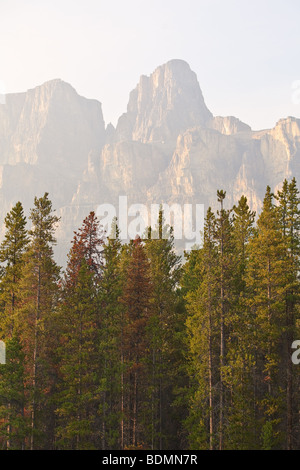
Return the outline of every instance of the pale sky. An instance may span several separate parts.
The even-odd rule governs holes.
[[[7,92],[25,91],[54,78],[60,78],[69,83],[83,96],[99,100],[102,105],[105,122],[116,124],[118,118],[126,109],[130,92],[138,83],[140,75],[149,75],[158,66],[172,59],[184,59],[196,73],[207,105],[214,115],[233,115],[246,122],[254,129],[273,127],[278,119],[290,116],[300,117],[300,0],[294,0],[60,0],[0,0],[0,86]]]

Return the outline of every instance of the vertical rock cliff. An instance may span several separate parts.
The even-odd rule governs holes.
[[[255,211],[260,209],[267,183],[276,190],[284,179],[294,176],[300,181],[300,120],[293,117],[279,120],[273,129],[253,132],[249,126],[235,117],[214,117],[205,104],[196,75],[183,60],[172,60],[156,69],[149,77],[142,76],[136,88],[130,93],[127,112],[120,117],[116,129],[110,125],[106,128],[99,101],[86,99],[78,95],[72,86],[60,80],[53,80],[24,93],[7,95],[5,104],[0,104],[0,217],[3,222],[6,213],[18,200],[22,201],[27,212],[32,205],[34,196],[42,196],[47,190],[61,220],[57,233],[59,245],[58,258],[63,263],[73,234],[90,210],[96,210],[99,204],[111,203],[117,207],[119,195],[126,195],[129,203],[196,203],[215,206],[217,189],[227,190],[226,204],[230,207],[244,193]]]

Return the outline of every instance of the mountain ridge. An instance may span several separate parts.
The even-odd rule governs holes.
[[[254,130],[234,116],[214,116],[207,107],[196,75],[185,61],[176,59],[156,68],[150,76],[142,76],[134,90],[130,92],[127,110],[119,119],[116,127],[105,124],[100,101],[81,97],[72,86],[60,79],[53,79],[25,92],[7,95],[5,104],[0,104],[0,217],[2,221],[12,205],[21,199],[27,212],[33,203],[33,198],[47,191],[61,219],[57,234],[61,250],[60,257],[64,258],[74,231],[80,226],[88,211],[97,209],[100,204],[111,203],[117,207],[119,195],[127,195],[129,203],[204,204],[206,209],[215,205],[217,188],[227,190],[226,202],[229,206],[245,193],[252,209],[259,211],[266,186],[270,185],[275,191],[285,178],[300,177],[300,119],[294,117],[280,118],[272,129]]]

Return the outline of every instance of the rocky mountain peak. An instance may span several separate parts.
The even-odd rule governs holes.
[[[61,220],[57,234],[60,250],[57,256],[64,261],[75,229],[79,227],[90,210],[96,210],[102,203],[111,203],[117,210],[119,195],[126,195],[129,203],[205,204],[205,209],[216,204],[216,189],[223,189],[227,191],[226,205],[234,205],[242,195],[246,195],[253,210],[260,210],[267,183],[275,190],[285,178],[295,177],[300,180],[300,119],[290,117],[280,120],[273,129],[254,131],[234,116],[214,117],[206,107],[196,75],[183,60],[172,60],[157,68],[148,76],[142,75],[137,86],[131,93],[126,113],[120,118],[116,129],[110,124],[105,128],[100,102],[79,96],[71,85],[59,79],[52,80],[25,92],[6,95],[5,104],[0,104],[0,220],[4,220],[5,215],[18,200],[22,201],[27,215],[35,196],[41,197],[47,190]]]
[[[196,75],[184,60],[172,60],[159,67],[149,76],[142,75],[138,85],[131,93],[126,113],[120,118],[117,127],[116,139],[119,141],[128,140],[138,141],[144,143],[154,142],[175,141],[179,134],[189,128],[204,125],[211,119],[212,115],[206,106],[203,97]]]
[[[18,163],[32,164],[41,163],[60,163],[65,166],[66,161],[78,166],[79,170],[83,171],[87,153],[92,149],[96,148],[100,150],[104,143],[105,135],[105,130],[101,104],[95,100],[89,100],[78,95],[73,87],[60,79],[55,79],[29,90],[25,93],[8,95],[5,105],[1,105],[0,114],[0,164],[7,164],[14,165]]]

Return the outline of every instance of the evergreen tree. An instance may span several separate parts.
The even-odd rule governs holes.
[[[181,270],[180,257],[175,253],[173,229],[165,225],[163,211],[160,209],[158,222],[156,228],[148,230],[148,237],[145,241],[146,252],[150,263],[150,268],[152,288],[151,305],[152,310],[151,323],[149,330],[149,337],[152,349],[151,367],[152,371],[151,419],[149,429],[151,436],[151,448],[155,449],[172,448],[177,445],[176,435],[179,431],[173,415],[175,410],[174,404],[175,394],[175,389],[183,385],[180,382],[182,375],[181,364],[183,359],[181,341],[185,320],[179,308],[179,299],[178,292]]]
[[[185,268],[186,275],[184,277],[184,286],[187,291],[186,295],[188,316],[187,320],[188,342],[188,369],[191,380],[187,396],[190,406],[190,412],[186,424],[190,430],[189,440],[192,449],[208,449],[212,450],[217,447],[218,409],[219,397],[216,393],[220,375],[220,365],[219,352],[216,346],[219,342],[218,336],[220,321],[218,313],[219,282],[217,265],[218,253],[215,239],[216,219],[210,207],[206,214],[203,239],[203,248],[192,253]],[[188,287],[191,282],[191,288]]]
[[[104,234],[101,225],[94,212],[92,211],[84,220],[81,227],[79,228],[78,232],[74,232],[74,236],[72,242],[72,248],[68,255],[68,262],[66,270],[65,283],[71,284],[76,282],[79,270],[81,269],[82,260],[85,259],[89,268],[94,274],[95,282],[99,283],[102,275],[103,259],[103,252]]]
[[[102,419],[102,430],[101,434],[102,450],[111,449],[123,448],[123,390],[122,391],[124,370],[123,363],[123,347],[124,309],[120,299],[122,295],[124,281],[121,266],[121,244],[117,222],[115,219],[112,225],[111,232],[103,249],[104,266],[99,295],[99,302],[101,314],[101,328],[99,331],[99,352],[103,358],[103,366],[100,377],[103,388],[101,403]]]
[[[230,325],[230,333],[228,339],[226,360],[227,364],[225,371],[225,383],[230,395],[230,404],[227,411],[227,421],[226,432],[227,448],[239,450],[255,448],[259,445],[255,437],[255,398],[253,392],[253,372],[255,364],[252,348],[253,323],[246,307],[247,288],[246,273],[248,262],[248,244],[254,233],[254,227],[255,213],[250,210],[245,196],[242,196],[237,205],[233,207],[232,228],[233,270],[232,295],[227,320]]]
[[[278,192],[277,197],[281,231],[283,236],[284,248],[284,298],[285,320],[284,318],[285,332],[284,330],[283,352],[284,362],[282,370],[282,376],[284,380],[283,386],[285,390],[286,398],[284,418],[285,428],[283,431],[286,435],[286,448],[291,451],[297,444],[299,437],[293,430],[295,429],[296,417],[299,412],[299,407],[298,402],[299,398],[298,387],[293,387],[299,376],[294,368],[291,359],[291,346],[297,334],[297,321],[299,318],[299,277],[300,267],[299,263],[300,247],[300,213],[299,204],[300,200],[295,178],[289,183],[286,179],[283,183],[282,190]]]
[[[257,417],[262,423],[261,431],[262,445],[278,448],[280,440],[280,423],[282,415],[283,397],[280,374],[280,364],[282,363],[281,346],[284,323],[284,305],[283,300],[284,278],[284,244],[280,224],[279,213],[274,204],[270,187],[267,187],[262,210],[257,222],[257,230],[255,235],[249,242],[249,260],[247,273],[248,295],[248,307],[254,325],[251,343],[255,352],[255,372],[254,388],[255,398],[259,412]],[[270,429],[272,429],[272,442],[265,443],[265,437],[270,435]]]
[[[5,219],[5,226],[6,230],[4,238],[0,248],[0,262],[4,264],[1,279],[1,302],[3,307],[4,317],[1,322],[1,328],[6,330],[8,334],[12,334],[14,327],[14,313],[16,302],[16,298],[17,284],[20,279],[21,271],[24,261],[24,253],[29,241],[26,226],[26,217],[25,217],[22,204],[18,202],[7,215]]]
[[[124,365],[126,368],[124,375],[124,441],[123,443],[126,448],[136,449],[144,446],[148,447],[147,423],[149,419],[148,395],[149,387],[149,376],[147,369],[147,364],[149,364],[150,346],[147,332],[152,314],[150,301],[152,289],[150,273],[150,266],[141,240],[138,236],[132,243],[132,248],[129,253],[129,259],[126,272],[126,280],[122,297],[122,302],[125,307],[123,341]]]
[[[218,202],[220,203],[220,210],[217,211],[215,235],[216,244],[218,252],[218,266],[219,286],[218,307],[220,319],[219,325],[220,331],[220,371],[219,394],[219,450],[223,450],[224,446],[224,423],[226,416],[226,409],[227,405],[226,400],[225,375],[227,348],[227,343],[230,332],[230,322],[228,318],[232,303],[232,299],[233,259],[232,225],[230,218],[230,211],[224,209],[224,201],[227,193],[222,190],[218,190],[217,193]]]
[[[58,416],[57,437],[57,446],[61,449],[77,450],[96,449],[100,438],[100,431],[97,427],[97,413],[100,401],[100,388],[97,378],[98,368],[97,331],[96,327],[97,319],[97,299],[95,294],[94,279],[84,257],[81,262],[81,266],[77,273],[76,283],[63,292],[63,303],[59,310],[60,339],[59,358],[59,380],[58,394],[56,400],[57,405],[56,412]]]
[[[101,396],[104,386],[101,382],[101,373],[104,366],[99,344],[100,332],[103,327],[102,313],[99,309],[99,295],[100,283],[103,273],[103,262],[102,258],[103,244],[103,234],[98,220],[93,211],[84,220],[81,228],[75,232],[68,258],[68,262],[62,285],[61,299],[57,314],[57,320],[61,345],[58,349],[59,386],[55,401],[57,405],[58,427],[57,431],[58,447],[66,449],[77,449],[99,448],[101,433],[102,414],[100,409],[101,405]]]
[[[51,398],[55,381],[54,365],[52,361],[52,354],[55,347],[55,337],[48,332],[52,331],[53,313],[56,301],[59,276],[59,269],[53,258],[53,246],[55,242],[54,234],[56,226],[59,220],[57,216],[53,214],[52,205],[46,192],[43,197],[34,199],[34,207],[31,211],[30,216],[32,227],[30,231],[30,242],[24,256],[24,262],[18,287],[18,306],[16,314],[16,331],[20,338],[25,357],[25,382],[26,386],[25,393],[27,404],[26,412],[30,414],[30,440],[26,444],[30,449],[47,448],[52,448],[54,439],[54,433],[53,410],[51,406]]]
[[[1,435],[6,437],[6,448],[11,449],[17,447],[21,447],[24,436],[25,423],[24,416],[24,388],[23,390],[24,357],[19,337],[15,329],[15,311],[17,303],[17,287],[20,280],[22,267],[24,264],[24,252],[28,244],[28,236],[26,228],[26,219],[22,205],[19,201],[5,217],[5,226],[6,230],[4,238],[0,248],[0,261],[3,265],[0,283],[1,293],[0,297],[1,301],[0,324],[0,338],[6,343],[6,366],[1,368],[0,381],[0,416],[4,421],[0,431]]]

